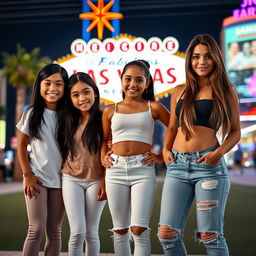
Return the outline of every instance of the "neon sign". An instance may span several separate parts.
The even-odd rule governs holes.
[[[122,98],[120,75],[125,64],[133,60],[140,59],[146,59],[151,65],[150,71],[154,81],[155,96],[158,98],[168,95],[175,86],[185,82],[185,60],[183,54],[177,52],[179,44],[176,38],[172,37],[168,37],[163,40],[154,36],[148,40],[141,38],[131,38],[123,36],[117,39],[108,38],[103,41],[96,39],[91,39],[88,43],[81,39],[75,40],[71,45],[71,49],[72,55],[58,60],[57,62],[61,65],[68,71],[69,75],[80,71],[88,73],[95,81],[99,88],[102,102],[110,103],[119,102]]]
[[[87,29],[86,31],[89,32],[94,28],[97,26],[98,34],[98,38],[101,39],[103,38],[103,34],[104,26],[105,26],[112,32],[116,31],[115,30],[109,22],[108,20],[119,19],[123,18],[123,14],[117,13],[109,12],[109,10],[115,2],[112,0],[105,6],[104,5],[104,1],[102,0],[98,0],[98,4],[96,7],[91,1],[87,1],[88,5],[90,6],[93,11],[93,12],[79,14],[79,18],[82,19],[94,20],[93,21]]]
[[[144,38],[139,37],[132,40],[132,41],[126,38],[122,38],[118,40],[112,39],[113,38],[106,39],[102,42],[97,39],[92,39],[87,43],[81,39],[76,39],[71,45],[71,51],[73,55],[77,56],[85,54],[111,54],[115,52],[126,53],[130,52],[136,54],[141,53],[166,51],[164,52],[171,54],[175,54],[179,48],[179,44],[176,38],[172,37],[166,37],[163,41],[159,38],[155,37],[150,38],[147,42]]]
[[[103,38],[103,34],[104,26],[106,26],[112,33],[112,37],[118,36],[120,32],[119,29],[120,25],[119,23],[119,19],[123,18],[123,15],[119,13],[119,0],[113,0],[109,1],[104,7],[104,1],[102,0],[92,0],[90,1],[82,0],[83,6],[83,13],[79,15],[79,18],[82,19],[82,37],[85,41],[89,41],[91,37],[90,36],[90,31],[97,26],[98,32],[98,38],[101,39]],[[95,2],[98,1],[97,6],[92,2]],[[108,12],[111,7],[113,12]],[[93,20],[94,21],[90,24],[89,20]],[[110,24],[109,20],[112,20],[112,24]],[[92,10],[94,12],[89,12]]]
[[[233,18],[236,19],[241,19],[253,16],[256,16],[256,0],[243,0],[242,4],[240,5],[241,7],[241,9],[234,9],[233,12]]]
[[[122,100],[121,83],[120,77],[122,70],[126,63],[138,59],[146,59],[151,65],[150,71],[154,81],[154,87],[156,98],[167,96],[176,85],[184,83],[185,79],[185,55],[177,52],[180,45],[175,37],[167,37],[163,40],[157,37],[153,37],[147,40],[140,37],[136,38],[125,34],[119,36],[119,20],[123,16],[119,13],[119,0],[106,0],[107,3],[104,7],[104,0],[91,0],[89,1],[83,0],[83,13],[79,15],[82,20],[82,39],[76,39],[71,45],[71,54],[56,61],[66,69],[70,75],[77,72],[83,72],[87,73],[91,76],[98,86],[100,91],[101,101],[107,103],[113,103]],[[108,38],[103,41],[99,40],[103,38],[103,28],[105,26],[112,31],[112,38]],[[90,31],[97,26],[98,30],[98,38],[90,39]],[[108,12],[111,7],[113,12]],[[107,20],[112,20],[111,25]],[[98,2],[96,7],[93,3]],[[89,7],[94,11],[90,12]],[[89,20],[93,20],[90,25]]]

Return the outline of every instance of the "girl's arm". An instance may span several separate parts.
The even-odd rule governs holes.
[[[97,200],[100,201],[107,200],[107,198],[105,186],[105,169],[104,171],[104,177],[102,179],[101,183],[99,184],[97,196]]]
[[[39,190],[38,184],[42,185],[42,183],[32,172],[29,165],[29,160],[28,156],[27,147],[29,139],[29,136],[19,131],[18,134],[18,145],[17,150],[19,162],[23,173],[24,181],[24,189],[25,195],[29,197],[30,198],[35,197],[36,193],[40,193],[40,188]]]
[[[169,122],[170,113],[169,112],[161,103],[154,101],[155,102],[151,102],[152,114],[155,120],[159,120],[161,122],[167,127]]]
[[[155,120],[159,120],[161,122],[166,126],[168,126],[169,118],[169,112],[161,103],[154,101],[151,102],[151,107],[152,115]],[[158,155],[153,153],[154,152],[147,152],[143,155],[145,156],[141,162],[146,165],[153,165],[158,162],[162,162],[163,161],[163,157],[162,152],[159,154]]]
[[[240,114],[238,97],[234,89],[233,91],[232,89],[232,93],[230,97],[231,111],[231,129],[229,133],[222,143],[215,151],[206,153],[206,154],[196,161],[199,162],[203,161],[207,164],[210,165],[214,165],[218,163],[220,159],[223,155],[231,150],[239,141],[241,137],[240,122]]]
[[[180,85],[180,86],[175,87],[171,96],[170,107],[170,117],[168,127],[165,134],[163,149],[163,157],[164,161],[166,164],[170,161],[175,162],[175,160],[171,151],[176,135],[178,130],[177,123],[178,122],[175,111],[178,97],[180,97],[182,91],[184,91],[184,85]]]
[[[109,142],[108,142],[111,137],[111,118],[113,114],[114,110],[114,105],[108,105],[104,110],[102,116],[102,120],[103,136],[103,140],[101,146],[101,159],[102,165],[106,168],[110,168],[112,165],[112,161],[114,161],[114,159],[110,157],[112,151],[109,150],[108,147]]]
[[[240,117],[239,102],[238,97],[235,91],[236,90],[232,90],[231,101],[230,100],[231,106],[231,130],[230,132],[221,145],[217,150],[218,151],[223,155],[231,150],[239,141],[241,137],[240,121]]]

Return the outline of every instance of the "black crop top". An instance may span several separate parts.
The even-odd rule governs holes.
[[[218,130],[219,129],[210,124],[209,120],[210,118],[213,107],[213,100],[211,99],[203,99],[201,100],[195,100],[195,105],[194,103],[195,108],[196,120],[194,120],[193,124],[197,126],[202,126],[214,129],[214,130]],[[179,99],[179,100],[177,103],[175,111],[177,117],[179,120],[180,112],[182,107],[183,101],[183,99]],[[180,126],[180,123],[178,123],[178,126]]]

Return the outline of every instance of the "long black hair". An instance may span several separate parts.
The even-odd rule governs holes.
[[[128,63],[124,66],[123,71],[121,75],[121,80],[128,67],[133,66],[137,66],[143,69],[145,73],[146,80],[149,81],[149,86],[144,91],[142,95],[142,98],[146,100],[155,101],[154,88],[154,83],[151,75],[149,70],[150,66],[150,65],[147,61],[143,60],[135,60]],[[122,97],[125,98],[125,95],[123,91],[122,93]]]
[[[89,111],[89,119],[85,128],[82,134],[82,138],[81,139],[84,147],[87,148],[90,153],[96,153],[99,151],[103,135],[102,128],[102,112],[100,108],[100,96],[99,91],[97,86],[91,77],[87,74],[82,72],[78,72],[70,77],[68,83],[68,96],[66,99],[65,108],[65,115],[64,142],[62,152],[64,161],[67,157],[69,151],[72,159],[75,153],[74,146],[74,135],[78,128],[80,121],[81,114],[79,110],[73,106],[70,95],[71,90],[74,85],[80,81],[81,81],[89,85],[93,89],[95,96],[95,101]]]
[[[31,109],[31,114],[29,118],[29,134],[32,139],[41,139],[40,135],[42,122],[46,123],[45,122],[43,115],[44,110],[46,106],[45,101],[41,95],[40,90],[41,82],[53,74],[58,73],[60,74],[64,82],[64,95],[57,103],[56,113],[57,117],[56,128],[56,138],[58,133],[60,120],[62,118],[61,111],[63,111],[63,108],[67,91],[67,87],[66,89],[68,78],[68,74],[66,70],[62,67],[60,65],[51,63],[43,67],[39,72],[33,86],[31,100],[31,104],[26,111],[25,114]]]

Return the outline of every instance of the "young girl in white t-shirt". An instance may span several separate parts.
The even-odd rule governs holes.
[[[62,114],[68,76],[66,70],[57,64],[48,64],[39,72],[33,87],[32,100],[32,104],[24,113],[21,119],[17,125],[18,133],[18,146],[17,151],[20,164],[23,174],[24,191],[29,224],[27,236],[23,248],[23,256],[38,255],[41,242],[45,236],[45,245],[44,250],[46,256],[55,256],[59,255],[61,248],[61,229],[64,212],[64,207],[61,188],[61,171],[62,160],[59,143],[63,140],[59,127],[63,119]],[[31,152],[29,156],[27,146],[30,142],[31,146]]]

